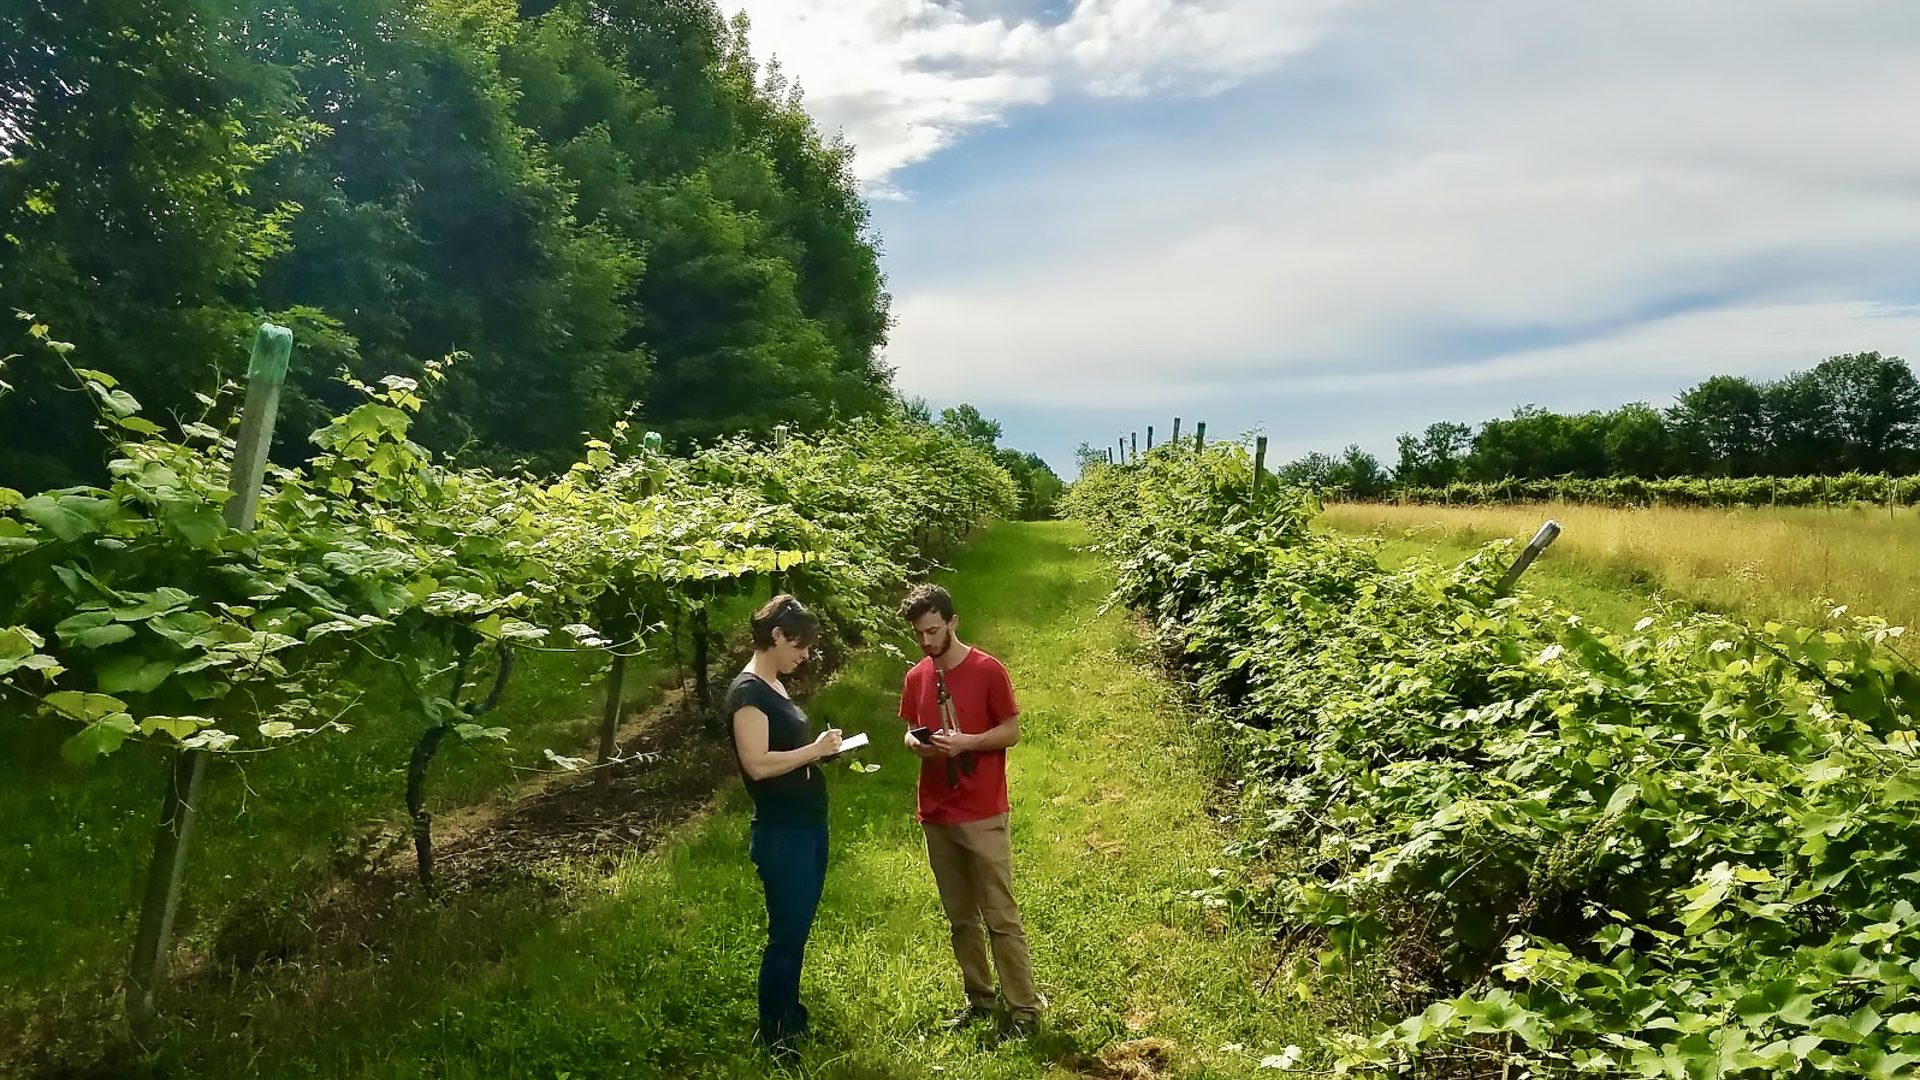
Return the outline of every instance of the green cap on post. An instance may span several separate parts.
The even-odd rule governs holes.
[[[249,381],[277,386],[283,384],[288,369],[294,334],[290,329],[264,321],[256,331],[248,372]]]
[[[643,446],[645,450],[656,453],[661,452],[663,444],[661,434],[655,431],[646,431],[643,437]]]

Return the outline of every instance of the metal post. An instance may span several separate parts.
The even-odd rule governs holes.
[[[1540,554],[1550,546],[1562,531],[1558,523],[1550,519],[1543,525],[1496,587],[1496,596],[1504,596]]]
[[[147,1039],[157,1012],[155,995],[163,978],[207,761],[206,751],[182,750],[175,757],[163,798],[125,998],[130,1027],[136,1038]],[[230,497],[224,507],[225,522],[230,530],[245,532],[254,528],[267,458],[293,342],[291,330],[264,322],[255,334],[248,372],[248,388],[229,478]]]
[[[1176,416],[1173,422],[1171,441],[1174,446],[1178,447],[1180,443],[1181,418]]]
[[[1150,453],[1154,446],[1154,427],[1150,424],[1147,428],[1147,447]]]
[[[1138,432],[1130,432],[1131,440],[1131,460],[1137,462],[1138,454]]]
[[[1251,496],[1251,505],[1257,512],[1261,504],[1261,493],[1263,485],[1265,461],[1268,447],[1268,439],[1265,435],[1257,437]]]
[[[1202,421],[1197,423],[1196,428],[1196,451],[1203,451],[1205,446],[1206,438],[1206,430],[1207,426],[1206,422]]]

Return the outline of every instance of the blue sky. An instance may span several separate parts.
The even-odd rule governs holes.
[[[882,241],[897,322],[887,354],[901,389],[943,407],[967,400],[1005,424],[1005,443],[1037,451],[1070,477],[1073,446],[1205,419],[1212,437],[1264,430],[1278,460],[1357,442],[1392,464],[1395,435],[1441,419],[1480,422],[1526,402],[1570,411],[1644,400],[1663,407],[1683,387],[1722,371],[1770,378],[1837,353],[1873,349],[1920,360],[1920,5],[1907,0],[1448,0],[731,0],[753,20],[757,54],[777,56],[823,127],[852,139]]]

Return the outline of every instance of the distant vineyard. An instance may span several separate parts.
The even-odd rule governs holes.
[[[1665,505],[1685,507],[1830,506],[1858,504],[1912,506],[1920,503],[1920,477],[1846,473],[1832,476],[1753,477],[1731,478],[1678,477],[1665,479],[1619,478],[1510,479],[1488,482],[1459,482],[1442,486],[1408,486],[1396,488],[1382,498],[1386,501],[1416,504],[1479,505],[1559,501],[1620,507]]]

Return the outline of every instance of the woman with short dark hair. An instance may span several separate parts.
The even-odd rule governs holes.
[[[808,1012],[799,1001],[799,979],[806,944],[823,887],[827,861],[827,801],[824,776],[817,763],[839,752],[842,734],[836,728],[813,737],[807,717],[791,700],[782,679],[807,660],[821,623],[791,595],[778,595],[759,609],[750,621],[753,657],[729,686],[726,703],[737,761],[754,806],[749,851],[765,890],[769,938],[763,952],[758,985],[759,1041],[776,1059],[789,1060],[797,1054],[795,1043],[808,1034]]]

